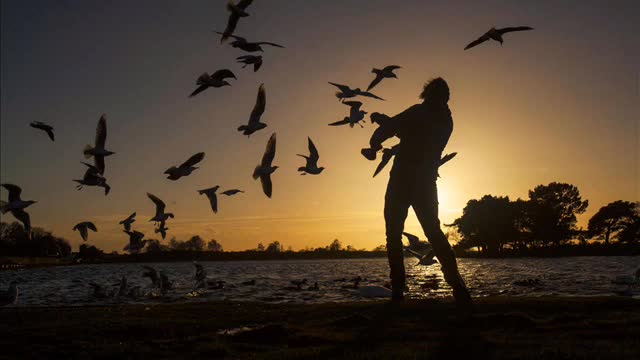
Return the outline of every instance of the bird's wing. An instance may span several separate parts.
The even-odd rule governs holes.
[[[200,162],[204,159],[205,155],[205,153],[204,152],[200,152],[193,155],[187,160],[178,167],[183,168],[187,168],[191,167]]]
[[[330,84],[337,87],[339,89],[343,92],[348,92],[352,90],[348,87],[349,86],[334,83],[330,82],[327,82]]]
[[[384,77],[379,74],[377,74],[375,78],[373,80],[369,85],[367,88],[367,92],[368,91],[375,87],[383,78]]]
[[[20,201],[21,199],[20,197],[22,189],[16,185],[12,184],[9,184],[5,183],[6,184],[2,184],[2,185],[5,189],[9,191],[8,198],[9,203],[16,201]]]
[[[104,156],[96,155],[94,155],[95,170],[100,174],[104,174],[105,169],[105,165]]]
[[[330,126],[338,126],[350,124],[350,120],[349,117],[345,117],[343,120],[328,124]]]
[[[266,93],[264,88],[264,84],[261,84],[258,91],[256,102],[250,116],[249,123],[255,123],[259,122],[260,118],[264,112],[266,107]]]
[[[384,151],[383,154],[381,161],[377,167],[373,175],[374,178],[378,173],[384,169],[384,168],[389,162],[394,155],[392,151]]]
[[[189,96],[189,97],[193,97],[198,94],[205,90],[210,86],[207,85],[201,85],[193,91]]]
[[[236,77],[234,73],[231,70],[227,69],[220,69],[222,70],[218,70],[211,75],[211,77],[222,80],[228,78],[232,78],[236,79]]]
[[[254,1],[252,0],[240,0],[236,5],[236,7],[240,8],[240,9],[244,10]]]
[[[283,46],[275,43],[267,42],[256,42],[253,44],[262,45],[270,45],[275,47],[284,48],[286,48]]]
[[[261,175],[260,178],[261,183],[263,190],[263,191],[267,197],[271,198],[272,194],[272,182],[271,178],[269,174],[265,175]]]
[[[410,245],[416,244],[419,243],[419,238],[416,236],[412,234],[405,232],[401,233],[406,236],[409,241]]]
[[[309,159],[310,161],[314,162],[314,163],[318,161],[319,157],[319,154],[317,148],[309,136],[308,138],[308,146],[310,154]]]
[[[402,68],[401,67],[396,65],[388,65],[390,66],[386,66],[383,70],[384,72],[391,71],[398,69]]]
[[[90,222],[86,222],[87,227],[92,230],[92,231],[97,232],[97,229],[94,223]]]
[[[467,45],[464,49],[465,50],[469,49],[490,39],[488,35],[486,34],[484,34],[484,35],[475,40]]]
[[[107,135],[106,118],[107,117],[103,114],[100,118],[96,129],[96,135],[95,144],[96,148],[104,149],[105,144]]]
[[[368,92],[360,92],[359,95],[367,97],[375,98],[376,99],[385,101],[384,100],[384,99],[375,95],[374,94],[367,91]]]
[[[211,207],[214,213],[217,213],[218,209],[217,199],[217,195],[214,193],[208,193],[206,194],[210,202]]]
[[[87,241],[88,235],[87,227],[85,226],[81,226],[77,228],[81,236],[84,241]]]
[[[275,156],[276,148],[276,133],[273,133],[268,142],[261,163],[262,166],[271,166],[271,164]]]
[[[352,107],[350,108],[354,108],[355,111],[359,111],[361,106],[362,106],[362,102],[358,101],[346,101],[342,104]]]
[[[405,251],[409,252],[411,254],[417,258],[420,259],[422,259],[424,255],[421,254],[409,248],[405,247]]]
[[[31,229],[30,217],[28,213],[22,209],[17,209],[19,210],[13,210],[12,213],[14,217],[23,223],[24,228],[27,233],[29,233]]]
[[[237,60],[252,60],[257,57],[253,55],[242,55],[244,56],[240,56],[235,59]]]
[[[533,30],[533,28],[528,26],[522,26],[518,27],[509,27],[496,30],[501,34],[504,34],[509,32],[524,31],[529,30]]]
[[[254,72],[257,72],[261,66],[262,64],[262,60],[261,60],[258,62],[254,63]]]
[[[164,202],[156,196],[150,193],[147,193],[147,196],[153,201],[156,206],[156,214],[160,213],[164,213],[164,210],[166,206]]]
[[[126,218],[125,221],[128,222],[132,220],[136,217],[136,212],[133,213]]]
[[[228,34],[227,37],[231,37],[239,41],[243,41],[246,42],[246,39],[242,37],[234,35]],[[224,36],[225,34],[225,33],[217,31],[214,31],[217,33]]]
[[[49,128],[45,129],[46,132],[52,141],[55,141],[55,136],[53,130],[53,128]]]
[[[240,16],[233,12],[231,12],[229,16],[227,24],[225,29],[223,33],[217,32],[222,35],[221,39],[221,43],[225,42],[229,37],[233,37],[233,32],[234,32],[240,18]]]
[[[457,152],[452,152],[454,153],[447,154],[441,158],[439,166],[441,166],[452,159],[457,155]]]

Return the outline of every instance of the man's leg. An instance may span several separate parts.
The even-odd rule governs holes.
[[[452,287],[454,296],[457,302],[470,302],[470,295],[461,276],[458,271],[456,259],[449,243],[445,235],[441,230],[438,215],[438,203],[436,182],[433,180],[427,180],[418,187],[416,185],[416,191],[413,198],[412,205],[419,221],[426,235],[441,266],[446,281]]]
[[[390,274],[392,286],[392,295],[393,299],[398,300],[403,299],[403,294],[405,286],[405,274],[402,235],[405,220],[407,216],[409,204],[408,197],[405,184],[396,177],[392,176],[389,181],[385,197],[385,205],[384,212],[386,227],[386,237],[388,258],[390,269]]]

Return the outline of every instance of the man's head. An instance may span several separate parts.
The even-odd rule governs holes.
[[[422,93],[420,94],[420,98],[428,102],[447,103],[449,99],[450,94],[448,84],[443,78],[439,77],[431,80],[425,84]]]

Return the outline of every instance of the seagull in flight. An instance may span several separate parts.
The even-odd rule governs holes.
[[[340,91],[336,92],[335,94],[338,99],[342,101],[347,98],[352,98],[356,96],[361,96],[374,98],[380,100],[385,100],[369,92],[363,92],[360,88],[352,89],[348,86],[330,82],[328,83],[337,87]]]
[[[114,154],[114,152],[105,149],[105,145],[107,134],[106,116],[103,114],[100,118],[97,125],[96,131],[95,146],[86,145],[83,153],[87,159],[94,157],[95,165],[100,174],[104,174],[105,166],[104,157]]]
[[[129,244],[125,245],[124,251],[128,251],[132,254],[139,253],[144,247],[147,241],[148,240],[143,240],[145,234],[138,231],[126,231],[126,230],[122,231],[129,235]]]
[[[227,9],[230,13],[226,27],[224,33],[219,33],[222,35],[221,39],[221,43],[227,40],[234,32],[240,18],[249,16],[246,10],[253,0],[241,0],[235,5],[231,0],[227,5]]]
[[[243,64],[242,68],[244,69],[247,65],[253,65],[254,72],[257,72],[261,66],[263,62],[262,56],[258,55],[259,56],[251,55],[245,55],[235,58],[238,62]]]
[[[107,183],[105,177],[101,175],[100,169],[95,166],[85,162],[80,162],[88,167],[87,168],[84,175],[82,179],[72,179],[79,184],[76,186],[77,190],[81,190],[83,186],[94,186],[103,187],[105,190],[105,197],[110,191],[111,187]],[[104,165],[104,161],[102,164]]]
[[[319,154],[317,149],[310,137],[308,137],[308,147],[310,155],[309,156],[298,154],[297,155],[306,159],[306,165],[298,168],[298,171],[303,173],[301,175],[311,174],[316,175],[320,174],[324,169],[324,167],[318,167]]]
[[[162,237],[162,239],[165,239],[166,237],[166,231],[170,229],[169,228],[165,226],[165,221],[161,221],[157,228],[154,229],[155,234],[156,233],[160,233]]]
[[[477,39],[467,45],[464,49],[465,50],[469,49],[489,40],[494,40],[500,42],[501,46],[503,44],[503,40],[502,36],[506,33],[520,31],[524,31],[533,30],[534,28],[527,26],[522,26],[518,27],[509,27],[505,28],[497,29],[493,27],[483,35]]]
[[[259,121],[260,120],[265,110],[266,106],[266,93],[264,88],[264,84],[261,84],[258,91],[256,102],[250,116],[248,124],[239,126],[237,130],[242,132],[244,136],[245,135],[249,136],[255,132],[264,128],[268,125]]]
[[[397,78],[396,74],[393,71],[402,67],[395,65],[390,65],[383,68],[384,69],[379,69],[373,68],[371,72],[377,75],[367,88],[367,92],[374,88],[377,84],[385,78]]]
[[[350,115],[342,120],[333,123],[327,124],[330,126],[334,126],[349,125],[352,129],[356,123],[362,127],[364,127],[359,123],[364,120],[364,117],[367,112],[360,109],[363,103],[359,101],[347,101],[342,103],[350,107]]]
[[[166,170],[163,174],[168,174],[167,179],[173,180],[177,180],[182,177],[189,175],[195,170],[199,168],[194,166],[203,160],[205,156],[205,152],[200,152],[193,155],[187,160],[183,163],[177,167],[173,166]]]
[[[230,78],[237,79],[235,75],[230,70],[226,69],[222,69],[217,71],[210,75],[206,72],[199,76],[196,82],[197,87],[188,97],[193,97],[198,94],[210,87],[219,88],[225,86],[231,86],[231,84],[224,79]]]
[[[229,189],[231,190],[226,190],[221,193],[222,194],[227,196],[231,196],[235,195],[239,193],[244,193],[244,191],[237,189]]]
[[[147,195],[156,206],[156,214],[149,221],[159,222],[163,223],[170,218],[174,218],[174,215],[171,213],[165,213],[165,208],[166,206],[164,202],[156,196],[148,192]]]
[[[281,48],[286,48],[283,46],[275,43],[269,42],[248,42],[245,38],[237,36],[229,35],[235,39],[230,44],[233,48],[238,48],[247,52],[256,52],[258,51],[263,52],[261,45],[268,45]],[[220,32],[216,33],[224,34]]]
[[[131,225],[135,222],[136,212],[134,212],[125,219],[119,222],[119,224],[123,225],[125,231],[130,231],[131,229]]]
[[[405,248],[406,251],[414,256],[419,260],[417,264],[418,265],[428,266],[436,263],[438,262],[434,259],[434,255],[433,250],[430,250],[425,253],[424,254],[410,249],[409,248]]]
[[[22,189],[14,184],[5,183],[0,185],[3,187],[9,192],[8,197],[8,201],[0,201],[0,211],[3,215],[9,212],[18,220],[23,223],[23,225],[28,237],[30,237],[31,230],[30,215],[24,210],[28,207],[37,202],[36,201],[30,200],[22,200],[21,195]]]
[[[214,213],[217,213],[218,209],[217,199],[217,195],[216,193],[219,188],[219,186],[217,185],[208,189],[198,190],[198,193],[201,195],[205,194],[209,200],[210,202],[211,207]]]
[[[92,222],[86,221],[85,222],[81,222],[75,225],[73,228],[74,231],[78,231],[80,234],[82,239],[86,242],[88,239],[88,229],[92,230],[93,232],[97,232],[97,230],[96,226]]]
[[[55,141],[54,136],[53,127],[43,122],[37,121],[35,121],[30,123],[31,127],[45,131],[51,140],[51,141]]]
[[[254,168],[253,176],[254,180],[260,178],[262,186],[264,192],[267,197],[271,198],[272,192],[272,185],[271,174],[277,170],[278,166],[273,166],[272,163],[274,159],[275,155],[276,147],[276,133],[273,133],[270,138],[267,144],[261,163]]]
[[[412,234],[411,233],[403,232],[402,234],[406,237],[409,243],[409,246],[406,246],[404,250],[409,249],[418,252],[422,253],[426,251],[431,250],[431,246],[428,242],[419,240],[419,237]]]
[[[390,148],[386,148],[382,149],[382,158],[373,175],[374,178],[389,162],[399,151],[400,146],[397,143],[396,145]]]
[[[11,281],[7,290],[5,291],[0,291],[0,306],[4,306],[17,303],[19,292],[16,281]]]

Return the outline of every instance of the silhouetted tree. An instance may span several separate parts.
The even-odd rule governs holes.
[[[81,244],[79,248],[78,256],[83,259],[87,259],[91,260],[100,258],[104,255],[103,251],[99,249],[95,246],[86,244]]]
[[[282,251],[282,245],[277,241],[276,241],[269,244],[268,245],[265,251],[268,252],[273,253],[277,253]]]
[[[211,239],[207,244],[207,249],[208,251],[217,252],[223,252],[223,246],[214,239]]]
[[[265,248],[263,244],[261,243],[259,243],[256,249],[256,251],[265,251]]]
[[[588,224],[589,236],[604,239],[605,244],[609,244],[611,237],[618,238],[620,233],[625,229],[633,225],[640,216],[636,208],[636,204],[626,201],[618,200],[600,208],[598,212],[590,219]]]
[[[205,242],[200,236],[196,235],[197,236],[193,236],[188,240],[184,242],[185,250],[194,251],[202,251],[204,250]]]
[[[146,244],[145,251],[148,253],[157,253],[162,252],[168,250],[166,246],[162,244],[160,240],[154,239],[148,239]],[[175,240],[175,237],[174,239],[171,240]]]
[[[329,246],[329,251],[338,251],[342,250],[342,246],[341,242],[337,239],[334,239],[332,243]]]
[[[372,250],[372,251],[376,252],[381,251],[386,251],[387,249],[386,250],[386,245],[384,244],[380,245],[379,245]]]
[[[8,224],[2,221],[0,224],[0,254],[4,255],[23,256],[58,256],[62,257],[67,256],[71,253],[71,247],[65,239],[53,236],[52,233],[39,228],[32,229],[32,234],[30,239],[22,224],[15,222]]]

